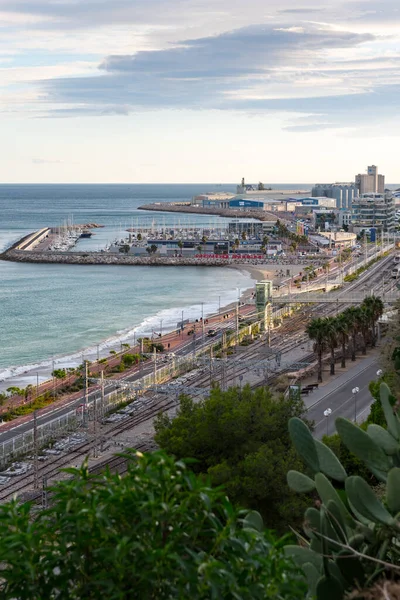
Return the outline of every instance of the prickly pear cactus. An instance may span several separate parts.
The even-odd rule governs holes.
[[[371,424],[365,432],[345,418],[336,419],[336,429],[341,439],[348,449],[364,463],[374,476],[386,485],[385,500],[380,500],[366,481],[358,476],[349,476],[334,453],[320,441],[314,439],[306,425],[299,418],[292,418],[289,422],[289,430],[293,443],[308,469],[308,474],[290,471],[287,476],[288,485],[298,493],[317,493],[320,500],[314,508],[308,508],[305,514],[304,529],[307,539],[302,538],[302,546],[286,546],[285,550],[304,571],[309,585],[309,597],[319,600],[342,600],[349,591],[382,577],[382,562],[392,564],[400,559],[400,421],[389,401],[390,389],[384,383],[380,387],[380,399],[387,424],[387,429]]]

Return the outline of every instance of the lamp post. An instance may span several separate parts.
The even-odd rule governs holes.
[[[352,393],[354,397],[354,421],[356,424],[357,420],[357,394],[358,394],[360,390],[359,387],[355,387],[352,389]]]
[[[327,408],[324,412],[324,416],[326,417],[326,435],[328,435],[328,433],[329,417],[332,413],[332,409],[331,408]]]

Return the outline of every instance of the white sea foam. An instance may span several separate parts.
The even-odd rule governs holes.
[[[76,352],[55,356],[54,359],[49,359],[38,362],[20,366],[13,366],[0,369],[0,391],[12,386],[24,387],[29,384],[36,384],[37,378],[42,382],[50,378],[53,368],[72,368],[78,366],[84,360],[96,360],[98,356],[102,358],[110,355],[110,349],[120,350],[121,344],[126,343],[133,345],[134,341],[140,337],[161,333],[161,320],[162,322],[162,334],[178,329],[182,320],[182,310],[184,321],[199,319],[203,313],[204,318],[212,314],[218,313],[220,303],[214,301],[195,304],[179,308],[163,309],[156,314],[143,320],[139,325],[119,331],[116,335],[111,336],[97,344]],[[224,294],[221,307],[229,305],[237,300],[237,291],[232,290]]]

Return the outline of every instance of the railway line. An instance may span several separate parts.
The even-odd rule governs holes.
[[[85,442],[78,444],[66,454],[55,457],[47,463],[40,463],[35,474],[32,470],[10,482],[6,487],[0,489],[0,504],[17,495],[22,499],[38,501],[42,498],[42,490],[37,489],[25,493],[36,484],[45,481],[50,483],[59,477],[60,469],[81,463],[85,456],[98,450],[107,443],[129,445],[143,451],[151,450],[156,444],[150,439],[141,442],[140,437],[135,438],[135,429],[144,424],[151,426],[152,420],[161,412],[169,412],[175,410],[179,404],[179,394],[182,390],[172,388],[171,393],[167,395],[151,392],[136,400],[138,407],[134,414],[126,416],[123,421],[116,424],[98,423],[96,427],[93,420],[89,421]],[[266,347],[265,336],[253,343],[244,354],[236,354],[227,357],[226,361],[211,361],[207,369],[207,361],[199,362],[201,367],[196,369],[191,379],[190,386],[202,388],[210,384],[211,380],[220,381],[227,386],[237,383],[238,379],[248,373],[253,361],[255,369],[262,363],[269,361],[270,367],[258,367],[266,369],[260,381],[251,387],[256,387],[271,382],[279,376],[292,370],[290,364],[274,367],[272,363],[278,355],[281,361],[284,356],[299,348],[304,350],[302,362],[311,362],[314,358],[314,354],[305,350],[308,339],[304,330],[309,319],[314,316],[330,316],[345,308],[347,304],[338,302],[338,305],[324,304],[305,306],[289,318],[284,320],[280,328],[271,332],[271,347]],[[380,286],[376,293],[382,295],[394,285],[390,277],[382,278],[382,274],[393,258],[387,257],[365,273],[355,282],[346,287],[346,291],[368,287],[370,289]],[[91,467],[91,473],[101,472],[106,466],[119,472],[124,472],[124,458],[112,455]],[[221,323],[220,331],[232,328],[232,320]],[[118,441],[118,436],[131,432],[131,440]],[[191,342],[189,342],[185,352],[190,353]],[[246,316],[250,317],[252,312],[248,311]],[[240,360],[244,363],[241,367]]]

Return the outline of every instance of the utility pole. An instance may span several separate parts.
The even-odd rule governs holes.
[[[53,386],[53,395],[54,401],[56,398],[56,388],[55,371],[55,362],[53,359],[52,364],[52,368]]]
[[[239,299],[238,302],[236,304],[236,320],[235,318],[236,324],[236,332],[235,349],[237,353],[237,348],[239,344]]]
[[[85,388],[83,418],[83,426],[87,425],[88,421],[88,391],[89,387],[88,374],[88,364],[87,360],[84,361],[85,381]]]
[[[157,351],[155,347],[154,347],[153,351],[154,369],[154,386],[156,386],[157,380],[156,382],[157,376]]]
[[[97,392],[95,393],[94,402],[94,419],[93,423],[94,443],[93,454],[94,458],[98,458],[98,424],[97,419],[98,421],[97,404]]]
[[[42,479],[42,508],[45,509],[48,507],[48,501],[47,482],[47,478],[45,475]]]
[[[196,323],[194,323],[193,336],[193,360],[195,360],[196,356]]]
[[[368,260],[368,256],[367,241],[366,234],[364,230],[364,242],[365,260],[365,265],[363,266],[366,266]]]
[[[34,488],[36,491],[39,487],[39,476],[38,469],[39,471],[38,458],[38,440],[37,417],[37,410],[35,410],[33,414],[33,438],[34,444]]]
[[[140,340],[140,355],[141,353],[139,364],[139,370],[141,373],[142,369],[142,364],[143,346],[144,342],[143,341],[143,336]]]
[[[209,366],[210,384],[210,388],[212,387],[212,383],[213,367],[213,355],[212,344],[210,347],[210,353]]]
[[[104,372],[102,369],[101,374],[101,397],[100,414],[100,418],[103,418],[105,411],[105,403],[104,384]]]

